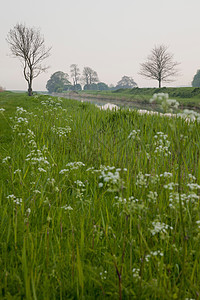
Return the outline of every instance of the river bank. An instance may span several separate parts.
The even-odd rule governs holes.
[[[64,98],[93,103],[99,105],[104,105],[108,102],[112,104],[114,104],[120,107],[126,107],[134,109],[144,109],[152,111],[156,111],[161,112],[160,105],[153,103],[149,103],[148,99],[131,98],[130,100],[128,97],[123,97],[113,93],[112,95],[108,95],[100,93],[98,94],[89,93],[81,92],[67,92],[65,93],[54,93],[53,96],[56,96]],[[181,101],[179,107],[181,110],[186,109],[194,110],[198,112],[200,112],[200,103],[194,103],[191,101],[186,101],[186,99],[183,100],[185,101]]]

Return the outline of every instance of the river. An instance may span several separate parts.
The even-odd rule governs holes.
[[[72,94],[54,94],[54,96],[58,96],[64,98],[76,100],[80,101],[87,102],[95,104],[99,106],[102,106],[108,103],[114,104],[120,107],[122,107],[140,110],[140,109],[152,111],[161,111],[158,105],[145,103],[140,101],[127,100],[123,99],[124,100],[115,98],[117,99],[99,97],[91,95],[86,95],[88,96],[82,95],[78,95],[74,93],[70,93]]]

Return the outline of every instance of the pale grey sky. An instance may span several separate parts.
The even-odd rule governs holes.
[[[150,87],[157,86],[157,82],[153,80],[147,80],[138,75],[140,68],[140,63],[144,62],[154,45],[164,44],[169,46],[169,52],[174,53],[174,59],[181,63],[179,67],[181,74],[174,82],[165,84],[167,86],[177,86],[190,85],[194,75],[200,67],[200,42],[199,38],[200,22],[200,0],[120,0],[78,0],[74,1],[64,0],[7,0],[1,2],[0,19],[0,85],[8,89],[18,89],[23,90],[28,87],[22,74],[22,70],[19,60],[10,56],[9,48],[5,39],[9,31],[16,23],[21,22],[30,27],[34,26],[41,29],[41,32],[44,36],[46,46],[52,46],[51,56],[45,62],[51,68],[33,81],[33,90],[45,90],[46,82],[55,71],[62,71],[70,74],[70,64],[77,63],[82,72],[83,66],[89,66],[97,72],[100,80],[109,84],[116,84],[123,75],[132,76],[139,87]]]

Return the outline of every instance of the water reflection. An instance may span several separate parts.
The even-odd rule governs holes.
[[[102,98],[91,98],[87,98],[82,96],[71,94],[66,94],[61,96],[64,98],[71,99],[80,101],[87,102],[95,104],[99,106],[102,106],[109,102],[109,103],[122,107],[140,110],[143,109],[143,110],[156,111],[161,112],[161,110],[159,106],[155,104],[142,103],[138,101],[138,102],[133,101],[129,100],[112,99]]]

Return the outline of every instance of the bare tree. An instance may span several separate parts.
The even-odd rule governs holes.
[[[71,76],[73,80],[73,84],[74,86],[78,84],[78,81],[80,77],[79,78],[80,74],[80,69],[79,69],[77,64],[73,64],[70,66],[70,70]]]
[[[7,41],[10,47],[11,52],[13,56],[19,58],[22,64],[24,77],[28,84],[28,95],[31,96],[32,94],[32,85],[33,79],[42,73],[46,71],[48,67],[42,65],[42,63],[48,56],[49,58],[51,48],[46,48],[44,44],[44,39],[41,35],[39,29],[26,27],[25,25],[21,24],[16,24],[13,29],[10,30],[7,36]]]
[[[146,78],[153,79],[157,80],[159,83],[159,88],[161,87],[161,83],[162,81],[166,82],[173,81],[170,78],[178,75],[177,65],[180,63],[173,61],[173,54],[172,54],[167,51],[168,49],[169,48],[164,45],[159,45],[161,46],[156,46],[152,49],[151,53],[148,57],[146,62],[141,64],[141,69],[139,74]]]
[[[83,72],[82,81],[85,82],[83,83],[87,85],[95,83],[99,81],[98,77],[97,72],[93,70],[89,67],[84,67]]]

